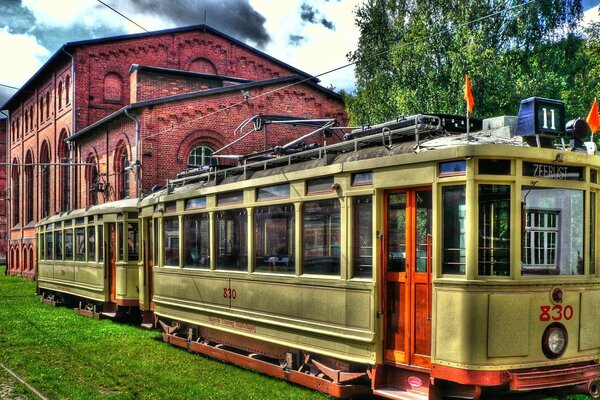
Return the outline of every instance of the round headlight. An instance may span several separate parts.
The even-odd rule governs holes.
[[[560,357],[566,349],[568,341],[568,337],[567,332],[564,327],[560,324],[552,324],[546,328],[542,340],[542,347],[543,351],[547,358],[551,359]]]

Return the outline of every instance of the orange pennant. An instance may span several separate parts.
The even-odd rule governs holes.
[[[587,122],[591,130],[591,133],[594,134],[599,130],[600,130],[600,119],[599,110],[598,106],[597,99],[595,98],[591,109],[586,119]]]
[[[471,84],[467,73],[465,83],[464,94],[463,98],[466,102],[467,106],[467,110],[470,114],[472,112],[475,104],[474,99],[471,88]]]

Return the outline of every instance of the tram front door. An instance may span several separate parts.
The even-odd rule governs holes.
[[[386,220],[384,249],[385,287],[384,296],[386,329],[385,346],[385,361],[389,363],[400,364],[429,368],[431,351],[431,237],[432,195],[431,188],[414,188],[405,190],[395,190],[386,192],[385,200]]]

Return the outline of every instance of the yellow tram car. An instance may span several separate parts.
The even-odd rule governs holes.
[[[368,392],[394,399],[499,396],[505,392],[545,391],[598,395],[600,333],[600,281],[596,251],[600,157],[579,142],[583,136],[579,122],[571,144],[558,142],[564,126],[564,104],[556,101],[534,98],[524,101],[519,118],[503,117],[466,125],[464,118],[447,116],[416,116],[353,132],[343,142],[287,155],[269,156],[263,161],[244,160],[238,166],[174,180],[167,188],[140,200],[135,211],[143,243],[138,272],[138,296],[142,311],[152,310],[164,331],[163,339],[175,345],[237,363],[341,398]],[[39,288],[61,293],[66,284],[49,284],[48,273],[58,276],[56,263],[39,259]],[[58,227],[52,218],[39,224],[39,244],[43,246],[44,236]],[[107,302],[108,290],[97,272],[94,285]]]

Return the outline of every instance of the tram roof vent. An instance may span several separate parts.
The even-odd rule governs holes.
[[[500,116],[498,117],[488,118],[483,120],[482,127],[483,131],[497,137],[506,138],[508,139],[513,138],[517,122],[517,116]]]

